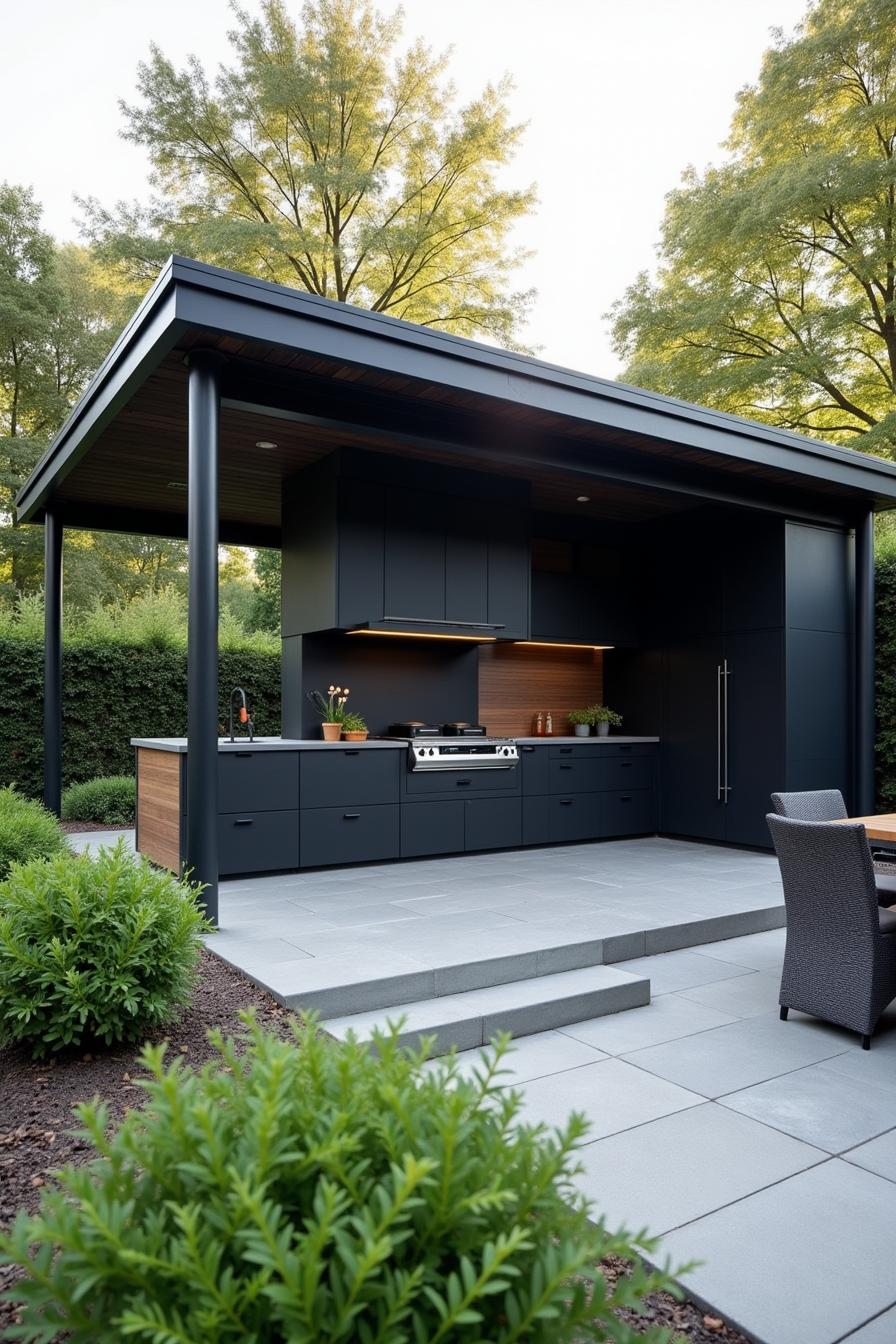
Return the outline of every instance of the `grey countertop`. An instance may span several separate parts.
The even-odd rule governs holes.
[[[257,751],[324,750],[344,748],[348,746],[352,748],[390,750],[402,749],[406,744],[401,741],[388,741],[373,739],[360,742],[347,743],[343,741],[331,743],[318,739],[289,739],[277,737],[256,737],[251,744],[245,736],[232,742],[227,738],[219,739],[219,751],[226,752],[251,750]],[[587,744],[659,742],[658,737],[637,737],[612,735],[604,738],[595,737],[557,736],[523,737],[512,739],[523,745],[533,744],[546,745],[557,742]],[[182,754],[187,752],[187,739],[170,737],[153,739],[139,738],[131,739],[131,746]]]

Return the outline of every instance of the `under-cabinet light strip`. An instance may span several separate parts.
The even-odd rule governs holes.
[[[514,644],[531,647],[560,648],[596,651],[610,650],[616,647],[611,645],[601,645],[556,641],[518,640]]]

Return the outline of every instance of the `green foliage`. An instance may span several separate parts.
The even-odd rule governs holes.
[[[606,722],[612,727],[620,727],[622,723],[622,716],[608,707],[600,704],[593,704],[585,711],[588,717],[585,721],[592,726],[596,726],[600,723]]]
[[[63,651],[63,766],[65,786],[98,776],[131,774],[135,766],[131,737],[183,736],[186,732],[186,649],[107,642],[91,643],[77,639],[65,643]],[[36,797],[41,795],[43,762],[42,739],[43,643],[0,629],[0,665],[4,670],[4,693],[0,701],[0,732],[5,748],[0,754],[0,785],[15,783],[24,795]],[[280,658],[278,653],[250,648],[220,651],[219,720],[223,734],[230,688],[238,684],[246,687],[258,735],[276,735],[280,729]]]
[[[534,205],[533,189],[511,190],[503,185],[504,172],[523,134],[509,119],[506,84],[490,85],[462,107],[445,78],[447,62],[419,41],[400,51],[401,15],[383,16],[366,0],[306,0],[297,24],[282,0],[263,0],[258,17],[238,7],[231,37],[234,61],[210,75],[195,56],[180,70],[155,45],[138,70],[138,103],[123,106],[127,138],[147,150],[161,195],[148,209],[121,206],[111,213],[85,201],[89,233],[106,257],[145,282],[154,277],[169,251],[180,252],[328,297],[466,334],[486,333],[509,343],[530,297],[508,289],[519,255],[512,246],[511,227]]]
[[[582,709],[574,709],[570,711],[567,717],[570,724],[575,725],[591,725],[590,708],[584,708]]]
[[[557,1132],[520,1124],[520,1095],[497,1090],[496,1076],[507,1041],[485,1054],[474,1079],[462,1077],[454,1059],[424,1070],[424,1055],[399,1049],[395,1033],[378,1037],[376,1057],[362,1043],[332,1044],[307,1025],[288,1043],[252,1026],[245,1054],[213,1034],[220,1059],[195,1073],[179,1059],[165,1069],[162,1047],[145,1050],[147,1106],[130,1112],[110,1138],[107,1109],[97,1103],[79,1107],[84,1133],[98,1153],[91,1167],[66,1167],[58,1190],[45,1191],[37,1217],[20,1216],[0,1250],[25,1272],[11,1294],[26,1303],[24,1322],[10,1337],[49,1342],[60,1331],[74,1344],[126,1338],[153,1344],[290,1340],[294,1344],[478,1344],[669,1340],[668,1331],[634,1332],[610,1313],[617,1306],[637,1306],[647,1291],[664,1283],[637,1266],[612,1289],[593,1267],[607,1253],[634,1258],[628,1236],[588,1223],[585,1204],[570,1185],[586,1123],[577,1115]]]
[[[668,197],[657,278],[640,275],[615,309],[615,348],[626,361],[626,378],[644,387],[891,455],[896,437],[896,329],[896,12],[895,0],[816,0],[791,41],[780,35],[764,59],[758,83],[740,94],[723,165],[699,174],[689,169],[680,188]]]
[[[136,780],[131,776],[121,776],[97,777],[71,786],[64,791],[62,798],[62,817],[67,820],[102,823],[117,827],[134,825],[136,806]]]
[[[106,1045],[140,1039],[148,1031],[171,1020],[190,999],[205,923],[191,887],[132,855],[121,840],[113,849],[101,848],[96,856],[63,854],[14,866],[0,888],[0,1044],[25,1044],[37,1057],[99,1041]]]
[[[876,740],[877,806],[879,812],[896,811],[896,544],[888,542],[883,552],[878,551],[876,565]]]
[[[347,712],[342,720],[342,727],[344,732],[363,732],[368,730],[368,725],[364,718],[360,714],[352,712]]]
[[[0,787],[0,881],[6,877],[13,863],[48,857],[65,849],[65,838],[55,817],[35,801],[22,796],[12,787]]]

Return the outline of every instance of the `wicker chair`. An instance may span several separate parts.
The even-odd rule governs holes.
[[[773,793],[770,797],[775,814],[797,820],[822,822],[845,819],[848,813],[840,790],[819,790],[806,792],[784,793]],[[879,905],[886,907],[896,905],[896,877],[882,872],[875,867],[875,878]]]
[[[790,819],[770,814],[767,819],[781,870],[787,918],[787,940],[779,999],[781,1019],[785,1021],[790,1007],[858,1032],[866,1050],[881,1014],[896,995],[896,913],[879,908],[869,847],[862,825],[838,825]]]

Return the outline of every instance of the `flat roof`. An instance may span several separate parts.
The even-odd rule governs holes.
[[[218,349],[227,357],[222,379],[221,462],[221,538],[277,545],[281,480],[335,447],[352,444],[527,477],[539,508],[575,511],[573,490],[590,481],[599,492],[596,516],[644,520],[706,500],[792,510],[848,522],[864,510],[896,507],[896,463],[429,328],[173,255],[164,267],[16,500],[21,521],[39,521],[50,502],[66,525],[184,535],[185,523],[187,355],[196,347]]]

